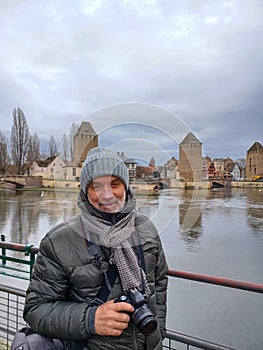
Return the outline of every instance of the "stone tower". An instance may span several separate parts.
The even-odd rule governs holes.
[[[246,159],[246,180],[250,181],[254,179],[254,176],[259,176],[263,177],[263,147],[261,143],[260,142],[256,142],[247,150]]]
[[[78,166],[82,166],[83,161],[84,161],[89,150],[98,146],[98,136],[91,125],[90,122],[82,122],[75,136],[74,137],[74,163]]]
[[[180,144],[179,147],[179,168],[180,178],[184,181],[202,181],[202,144],[192,132],[189,132]]]
[[[155,160],[152,156],[149,162],[149,165],[148,165],[151,171],[154,171],[156,166]]]

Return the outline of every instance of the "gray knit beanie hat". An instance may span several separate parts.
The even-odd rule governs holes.
[[[118,177],[122,180],[127,191],[129,184],[129,177],[128,170],[124,162],[119,156],[104,148],[97,147],[92,149],[89,151],[85,160],[83,163],[81,172],[80,177],[80,186],[82,190],[86,193],[87,188],[90,182],[94,179],[101,176],[109,175]]]

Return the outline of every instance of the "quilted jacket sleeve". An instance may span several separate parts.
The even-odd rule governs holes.
[[[51,241],[47,235],[42,241],[40,246],[40,250],[35,263],[33,276],[28,288],[27,293],[24,311],[24,317],[33,330],[46,336],[64,339],[75,340],[82,340],[88,338],[88,321],[89,313],[93,308],[86,302],[67,301],[69,285],[67,277],[63,267],[57,257],[53,248]]]
[[[159,238],[158,237],[159,243],[159,254],[157,260],[155,271],[155,279],[156,297],[157,311],[157,315],[160,327],[161,333],[163,338],[165,337],[166,325],[167,303],[167,291],[168,279],[166,273],[167,275],[168,267],[166,261],[166,260],[162,246]]]
[[[167,304],[167,294],[168,280],[167,273],[168,269],[165,254],[159,234],[157,228],[151,220],[146,216],[142,214],[137,214],[136,221],[136,225],[139,236],[140,243],[143,245],[145,262],[146,264],[147,281],[152,293],[149,299],[149,304],[153,311],[157,316],[162,338],[165,338],[166,326]],[[153,338],[152,334],[150,338]],[[155,350],[155,347],[151,348]]]

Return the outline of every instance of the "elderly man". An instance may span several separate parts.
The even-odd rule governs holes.
[[[100,350],[122,349],[155,350],[162,349],[162,340],[165,334],[167,279],[167,265],[158,232],[152,222],[146,217],[135,212],[135,200],[129,186],[128,168],[118,156],[103,148],[94,148],[89,152],[83,165],[80,180],[80,191],[78,201],[80,213],[71,219],[56,226],[41,241],[39,254],[35,263],[33,276],[28,288],[24,313],[24,318],[35,331],[48,337],[63,339],[67,349]]]

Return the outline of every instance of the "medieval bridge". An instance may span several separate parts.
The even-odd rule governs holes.
[[[189,188],[193,188],[197,187],[199,188],[203,187],[210,188],[219,188],[221,187],[226,188],[231,187],[231,181],[227,179],[216,177],[208,179],[208,181],[194,182],[183,182],[177,181],[176,184],[172,184],[170,179],[159,179],[152,183],[153,189],[158,191],[164,189],[174,187]],[[30,176],[18,175],[14,176],[6,175],[0,175],[0,186],[10,189],[25,188],[39,188],[43,187],[44,183],[42,176],[35,177],[37,176]]]
[[[20,188],[27,188],[42,187],[42,178],[40,175],[39,177],[33,176],[28,176],[18,175],[14,176],[6,175],[2,175],[0,178],[0,183],[4,185],[7,188],[13,189]]]

